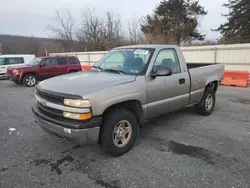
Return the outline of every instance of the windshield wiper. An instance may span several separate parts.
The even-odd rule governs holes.
[[[110,72],[114,72],[120,74],[128,74],[125,72],[120,70],[110,69],[104,69],[98,66],[91,66],[94,68],[98,69],[98,71],[102,71],[106,72],[104,71]]]
[[[91,66],[94,68],[98,69],[99,71],[104,69],[98,66]]]
[[[120,70],[110,69],[102,69],[105,71],[114,72],[120,74],[126,74],[126,72]]]

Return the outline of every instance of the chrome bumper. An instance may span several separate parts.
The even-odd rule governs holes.
[[[78,129],[74,129],[63,127],[59,125],[55,124],[44,119],[37,114],[36,113],[34,109],[32,108],[33,109],[33,113],[36,119],[39,126],[46,132],[66,139],[76,143],[79,144],[87,144],[98,143],[99,136],[100,126],[92,127],[94,128]]]

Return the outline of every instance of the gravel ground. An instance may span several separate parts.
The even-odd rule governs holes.
[[[197,188],[214,187],[227,188],[250,187],[250,113],[250,89],[230,87],[220,87],[217,96],[217,103],[213,114],[207,117],[199,116],[194,112],[194,108],[190,108],[161,117],[145,125],[141,131],[141,135],[133,149],[128,153],[118,158],[112,158],[103,153],[97,145],[79,146],[65,140],[47,135],[37,125],[32,115],[31,106],[34,102],[33,89],[16,85],[9,81],[0,81],[0,188],[36,188],[41,187],[50,188],[55,187],[84,188],[94,187],[92,188],[152,187]]]

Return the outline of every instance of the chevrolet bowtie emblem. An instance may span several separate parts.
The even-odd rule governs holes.
[[[44,106],[46,106],[46,100],[42,99],[41,98],[40,103]]]

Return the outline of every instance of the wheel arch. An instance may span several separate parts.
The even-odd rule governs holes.
[[[216,94],[219,84],[218,80],[213,80],[215,81],[212,81],[208,83],[207,84],[206,86],[205,91],[209,88],[213,89],[213,90]]]
[[[122,108],[129,110],[134,113],[139,124],[143,124],[144,119],[143,114],[143,109],[140,101],[135,99],[131,99],[133,100],[129,100],[125,101],[110,105],[110,106],[105,109],[103,113],[103,117],[110,111],[115,109]]]
[[[37,74],[34,72],[27,72],[23,73],[22,77],[22,81],[26,75],[31,74],[36,76],[37,78]]]

